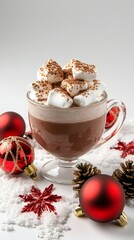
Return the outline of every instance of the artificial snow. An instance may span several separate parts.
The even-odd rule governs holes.
[[[20,175],[12,176],[0,170],[0,213],[2,217],[3,221],[1,227],[2,231],[14,231],[16,225],[25,227],[30,228],[35,228],[37,231],[37,235],[39,239],[48,240],[59,240],[64,236],[64,232],[70,230],[72,226],[69,226],[68,221],[69,217],[73,214],[74,207],[78,205],[78,199],[76,199],[74,194],[73,194],[70,185],[70,197],[64,196],[60,202],[53,203],[58,214],[56,215],[52,212],[44,212],[39,220],[37,217],[37,215],[32,212],[26,213],[21,213],[22,208],[23,208],[25,203],[19,197],[19,195],[24,195],[29,193],[31,189],[32,185],[36,185],[40,179],[36,182],[34,182],[29,178],[24,176],[24,174]],[[108,174],[112,175],[112,173],[115,169],[120,167],[120,163],[130,159],[134,160],[134,156],[130,155],[123,159],[121,157],[121,152],[117,150],[109,148],[117,144],[117,140],[121,140],[127,142],[134,140],[134,122],[133,120],[124,124],[122,129],[119,134],[107,143],[101,147],[97,149],[91,151],[80,158],[88,161],[99,168],[102,172]],[[33,145],[35,149],[35,159],[34,163],[38,168],[44,162],[44,158],[47,160],[51,160],[55,158],[38,146],[35,141],[30,141]],[[128,202],[129,206],[134,206],[134,199]],[[57,186],[54,193],[59,194]]]

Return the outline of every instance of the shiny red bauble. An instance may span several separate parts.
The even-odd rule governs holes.
[[[106,117],[106,121],[105,128],[111,128],[113,126],[117,119],[119,115],[120,110],[119,107],[112,107],[108,112]]]
[[[24,120],[18,113],[14,112],[6,112],[0,115],[0,140],[4,139],[5,138],[11,136],[18,136],[22,137],[24,135],[26,126],[25,127],[25,122]]]
[[[124,191],[122,186],[117,180],[112,177],[108,175],[101,174],[96,176],[92,177],[84,183],[80,191],[80,205],[85,215],[95,221],[103,223],[104,222],[108,222],[117,219],[121,214],[123,210],[125,203],[125,196]]]
[[[25,167],[32,163],[34,160],[34,150],[30,143],[25,139],[21,137],[10,137],[3,139],[0,143],[0,166],[4,171],[9,173],[12,174],[16,174],[21,173],[24,171]]]

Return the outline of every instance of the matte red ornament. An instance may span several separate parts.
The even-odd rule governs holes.
[[[119,107],[112,107],[108,113],[107,112],[106,121],[105,128],[111,128],[113,126],[117,119],[120,111]]]
[[[80,205],[82,210],[86,216],[97,222],[107,222],[118,219],[122,213],[125,203],[125,196],[124,191],[122,186],[117,180],[112,177],[108,175],[101,174],[96,176],[92,177],[84,183],[81,189],[80,194]]]
[[[18,136],[22,137],[25,132],[25,128],[26,128],[24,119],[17,113],[15,112],[6,112],[1,115],[0,116],[0,141],[5,138],[11,136]]]
[[[36,171],[36,170],[33,164],[32,163],[34,160],[34,150],[31,144],[25,139],[21,137],[10,137],[3,139],[0,143],[0,167],[6,172],[7,172],[11,174],[17,174],[21,173],[25,171],[27,174],[33,178],[35,177],[33,176]]]

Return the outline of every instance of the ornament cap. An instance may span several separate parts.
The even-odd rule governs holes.
[[[122,213],[119,217],[120,218],[116,219],[117,223],[122,227],[126,226],[128,223],[127,215],[123,212]]]
[[[74,212],[75,216],[80,217],[86,216],[85,215],[80,206],[79,206],[77,207],[76,207]]]
[[[38,179],[37,178],[37,172],[36,174],[37,169],[34,164],[29,164],[31,165],[26,166],[24,170],[24,172],[34,180]]]

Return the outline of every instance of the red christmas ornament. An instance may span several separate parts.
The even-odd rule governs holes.
[[[81,189],[80,194],[80,205],[82,210],[86,216],[97,222],[101,222],[102,223],[111,221],[117,219],[121,216],[123,217],[122,213],[125,203],[125,196],[124,191],[122,186],[117,180],[112,177],[107,175],[102,174],[92,177],[84,183]]]
[[[105,128],[111,128],[113,126],[117,119],[120,111],[119,107],[112,107],[108,113],[107,112],[106,121]]]
[[[32,186],[30,194],[23,195],[19,195],[19,197],[23,199],[23,201],[29,203],[25,206],[24,206],[21,212],[23,213],[26,212],[33,212],[38,215],[38,218],[40,218],[43,212],[46,211],[55,212],[53,213],[57,214],[56,211],[55,207],[52,204],[52,202],[56,202],[62,199],[62,197],[57,195],[53,195],[52,193],[53,189],[53,185],[52,183],[49,187],[45,188],[43,192],[41,192],[39,188]]]
[[[0,140],[1,140],[7,137],[12,136],[18,136],[22,137],[25,132],[25,124],[24,120],[18,113],[14,112],[6,112],[1,115],[0,116]]]
[[[30,143],[25,139],[21,137],[10,137],[3,139],[0,143],[0,166],[4,171],[9,173],[12,174],[18,174],[24,172],[25,172],[31,177],[34,179],[36,178],[36,169],[32,163],[34,160],[34,150]]]

